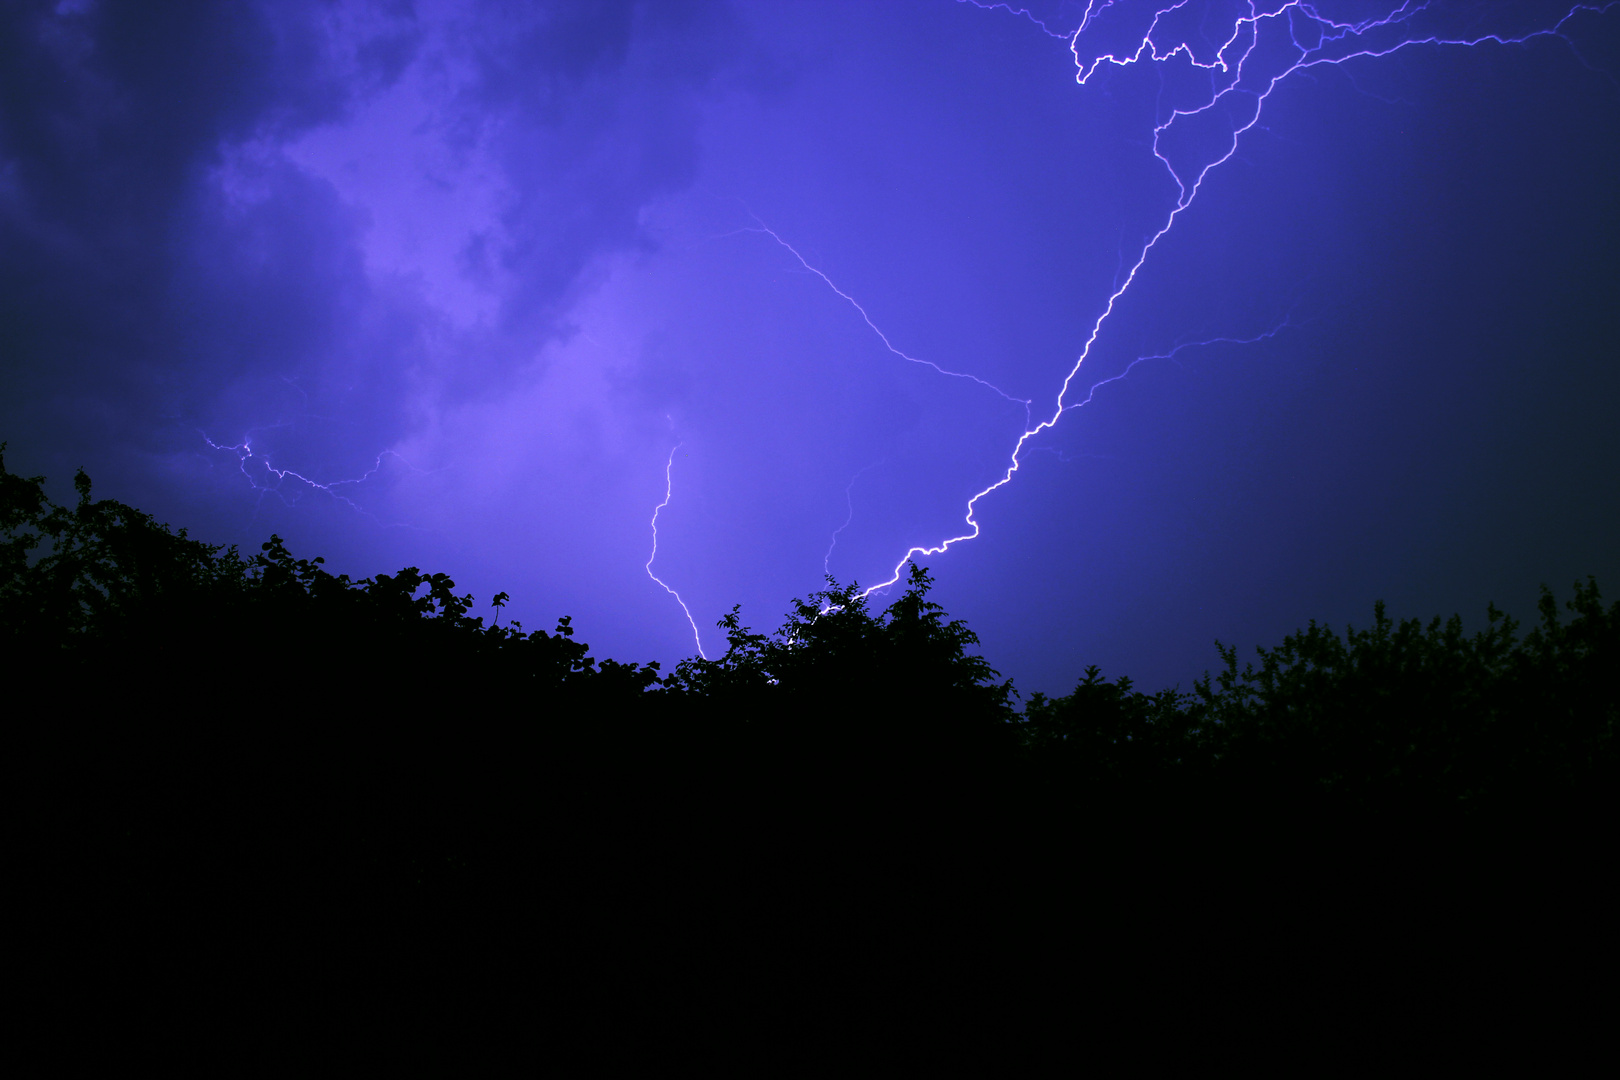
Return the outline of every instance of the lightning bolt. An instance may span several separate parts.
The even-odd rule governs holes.
[[[856,481],[864,474],[883,462],[879,461],[865,466],[856,472],[845,489],[847,512],[846,518],[842,525],[832,533],[830,544],[824,556],[824,574],[831,579],[830,560],[837,543],[839,535],[852,523],[854,512],[852,493]]]
[[[1010,14],[1023,17],[1038,27],[1047,35],[1062,40],[1069,40],[1070,34],[1052,30],[1045,21],[1039,18],[1026,7],[1013,5],[1005,2],[982,2],[982,0],[958,0],[959,3],[967,3],[982,10],[1006,12]]]
[[[322,492],[337,501],[387,527],[401,527],[382,522],[373,514],[335,489],[364,483],[382,469],[384,458],[393,458],[410,467],[395,451],[385,450],[376,456],[373,466],[357,478],[325,482],[317,481],[294,470],[275,467],[266,455],[256,453],[253,447],[251,434],[245,435],[239,444],[220,444],[211,439],[206,432],[198,431],[204,441],[214,450],[231,453],[237,457],[239,469],[254,490],[259,493],[259,505],[267,495],[274,495],[289,507],[295,500],[289,500],[282,487],[289,479],[314,491]],[[266,474],[275,478],[274,484],[261,483],[249,470],[248,462],[254,460]]]
[[[686,603],[677,591],[668,585],[653,572],[653,564],[656,559],[658,542],[658,519],[660,512],[670,503],[672,496],[672,473],[674,456],[684,443],[678,443],[671,449],[666,465],[666,491],[663,501],[655,507],[650,524],[653,539],[652,550],[645,566],[647,576],[672,596],[680,606],[691,628],[700,658],[709,659],[704,651],[696,622]]]
[[[1235,154],[1239,137],[1258,123],[1264,103],[1278,84],[1297,72],[1325,64],[1339,65],[1354,59],[1383,57],[1414,45],[1477,46],[1486,44],[1521,45],[1541,37],[1559,37],[1580,57],[1564,27],[1582,13],[1604,15],[1620,5],[1620,1],[1571,5],[1554,25],[1515,37],[1490,32],[1470,37],[1406,32],[1434,5],[1410,0],[1381,17],[1351,22],[1333,21],[1305,0],[1250,0],[1233,21],[1231,33],[1208,61],[1200,61],[1190,43],[1154,41],[1164,19],[1189,5],[1186,0],[1156,7],[1119,0],[1089,0],[1081,24],[1069,37],[1078,84],[1085,85],[1106,61],[1121,68],[1148,60],[1162,64],[1178,57],[1211,75],[1209,100],[1195,108],[1175,109],[1154,128],[1153,152],[1178,188],[1177,200],[1160,227],[1147,238],[1133,263],[1108,297],[1060,387],[1051,415],[1025,430],[1016,441],[1003,476],[969,498],[963,520],[968,530],[932,545],[911,546],[898,561],[890,578],[861,592],[863,597],[895,585],[913,558],[942,553],[981,534],[975,512],[982,499],[1011,482],[1021,467],[1023,452],[1032,439],[1055,426],[1065,411],[1091,402],[1097,388],[1122,378],[1137,364],[1157,357],[1139,357],[1119,375],[1092,385],[1084,400],[1068,405],[1069,394],[1104,327],[1155,248],[1195,200],[1205,177]],[[1203,162],[1177,167],[1165,147],[1165,135],[1178,125],[1192,125],[1207,116],[1231,124],[1224,151]],[[1085,52],[1086,33],[1106,18],[1140,18],[1150,15],[1134,49],[1127,52]],[[1053,36],[1058,36],[1021,6],[965,0],[973,6],[1025,16]],[[1168,357],[1181,349],[1233,338],[1179,345]],[[873,326],[890,350],[906,358]],[[1281,325],[1252,341],[1275,335]],[[823,275],[829,286],[855,305]]]
[[[1032,404],[1030,400],[1012,396],[985,380],[968,373],[948,370],[933,362],[912,356],[897,348],[883,331],[875,324],[866,310],[855,298],[838,287],[827,274],[807,261],[802,254],[778,234],[755,217],[757,227],[740,231],[760,233],[769,236],[792,255],[807,271],[821,279],[833,292],[851,305],[890,353],[906,361],[930,368],[944,376],[969,380],[986,388],[1005,399],[1024,408],[1027,422]]]
[[[1125,379],[1135,367],[1145,362],[1161,360],[1171,360],[1187,349],[1207,347],[1221,344],[1250,345],[1273,338],[1292,323],[1285,319],[1272,328],[1250,338],[1217,337],[1177,344],[1166,353],[1136,357],[1118,374],[1094,383],[1084,399],[1064,408],[1077,409],[1091,403],[1099,388]]]

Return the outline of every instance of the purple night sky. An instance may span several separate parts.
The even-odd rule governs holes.
[[[450,574],[482,603],[501,589],[529,629],[568,613],[598,656],[672,663],[702,647],[724,650],[715,620],[739,603],[746,623],[767,630],[825,578],[883,583],[908,552],[968,534],[968,500],[1018,470],[973,505],[979,536],[918,558],[937,575],[936,599],[980,634],[984,655],[1024,692],[1065,693],[1088,663],[1154,688],[1189,682],[1218,661],[1211,643],[1272,644],[1310,619],[1365,623],[1380,596],[1397,616],[1532,610],[1538,587],[1594,574],[1613,596],[1620,579],[1620,3],[1183,0],[1033,0],[463,2],[20,0],[0,6],[0,433],[12,471],[47,474],[59,499],[82,464],[97,488],[208,540],[253,549],[271,533],[357,577],[413,565]],[[256,643],[245,659],[296,686],[297,642]]]

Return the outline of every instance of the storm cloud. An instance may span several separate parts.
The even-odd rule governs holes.
[[[1183,686],[1213,660],[1210,639],[1272,640],[1310,618],[1361,619],[1379,595],[1400,615],[1532,604],[1537,584],[1619,572],[1620,444],[1615,427],[1620,160],[1620,8],[1439,3],[1409,37],[1537,36],[1520,43],[1427,44],[1292,74],[1271,93],[1175,126],[1155,155],[1155,128],[1208,89],[1221,42],[1198,37],[1233,5],[1195,3],[1159,31],[1189,45],[1162,64],[1081,60],[1139,42],[1153,5],[1123,3],[1071,45],[1084,4],[605,2],[61,2],[8,3],[0,13],[0,431],[11,466],[65,483],[82,464],[106,493],[219,542],[253,546],[271,532],[357,576],[413,564],[447,571],[481,597],[503,588],[532,626],[569,612],[600,654],[671,661],[693,651],[693,627],[644,570],[660,500],[658,573],[687,600],[706,645],[732,603],[764,627],[827,574],[881,582],[906,550],[961,533],[967,499],[1004,474],[1019,433],[1044,416],[1106,309],[1061,422],[1029,443],[1017,479],[978,504],[981,537],[929,559],[943,603],[979,630],[988,656],[1027,689],[1061,690],[1086,665]],[[1113,307],[1107,302],[1181,195],[1166,161],[1183,172],[1221,161]]]

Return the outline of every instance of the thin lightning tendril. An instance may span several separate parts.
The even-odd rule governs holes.
[[[830,544],[824,556],[824,574],[831,578],[830,561],[839,536],[853,522],[854,510],[852,492],[856,482],[863,474],[883,463],[879,461],[863,467],[851,478],[845,489],[847,512],[846,518],[842,525],[832,533]]]
[[[393,450],[384,450],[376,456],[373,466],[357,478],[322,483],[291,469],[278,468],[271,464],[267,456],[254,452],[251,435],[244,436],[239,444],[218,444],[204,432],[198,431],[204,441],[214,450],[236,454],[239,469],[254,490],[259,493],[259,504],[268,495],[274,495],[288,506],[294,505],[282,490],[282,485],[290,478],[312,490],[319,491],[357,512],[383,524],[375,515],[335,489],[339,487],[364,483],[382,469],[384,457],[390,457],[409,465]],[[248,471],[248,462],[254,458],[267,474],[275,477],[276,482],[271,485],[263,484]]]
[[[807,261],[802,254],[756,216],[757,228],[744,230],[768,235],[791,254],[806,270],[820,278],[833,292],[852,306],[889,352],[906,361],[928,367],[942,375],[969,380],[987,388],[1003,398],[1024,408],[1027,422],[1033,401],[1009,395],[989,382],[972,374],[948,370],[933,362],[911,356],[894,346],[886,334],[875,324],[866,310],[855,298],[838,287],[827,274]]]
[[[1118,374],[1102,380],[1092,385],[1085,399],[1065,407],[1065,411],[1079,408],[1091,403],[1099,388],[1125,379],[1135,367],[1145,362],[1161,360],[1172,360],[1184,350],[1224,344],[1241,345],[1255,344],[1273,338],[1292,323],[1285,319],[1271,329],[1250,338],[1221,337],[1180,343],[1162,354],[1140,356],[1134,359]]]
[[[653,573],[652,567],[657,555],[658,537],[658,514],[671,502],[672,492],[672,473],[674,456],[683,444],[678,442],[671,450],[666,465],[666,492],[663,500],[654,510],[650,525],[653,538],[652,551],[645,565],[647,575],[674,598],[682,609],[691,627],[700,658],[708,659],[702,645],[698,627],[687,605],[678,592]]]
[[[983,2],[983,0],[958,0],[959,3],[967,3],[984,10],[1006,12],[1010,14],[1023,17],[1038,27],[1048,36],[1062,40],[1069,40],[1070,34],[1052,30],[1044,21],[1034,15],[1028,8],[1020,6],[1016,7],[1006,2]]]

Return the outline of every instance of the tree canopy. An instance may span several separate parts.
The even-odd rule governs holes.
[[[1229,965],[1254,963],[1247,941],[1274,939],[1282,949],[1401,908],[1424,880],[1441,887],[1447,926],[1503,880],[1549,882],[1544,912],[1512,917],[1532,926],[1607,927],[1606,894],[1591,884],[1612,844],[1620,611],[1586,581],[1562,611],[1549,591],[1528,634],[1494,609],[1471,636],[1459,620],[1393,621],[1379,604],[1369,627],[1342,632],[1314,624],[1248,659],[1218,644],[1220,667],[1191,686],[1148,692],[1089,667],[1068,695],[1019,697],[979,654],[975,634],[929,598],[930,574],[915,566],[901,594],[877,611],[857,586],[827,582],[768,635],[726,615],[727,652],[661,667],[593,658],[566,617],[550,633],[485,622],[448,576],[411,567],[354,581],[270,538],[251,556],[195,540],[116,500],[96,500],[81,472],[74,506],[53,505],[39,479],[10,475],[0,457],[0,629],[10,770],[25,852],[15,876],[40,907],[22,926],[68,911],[85,959],[52,962],[31,984],[69,995],[106,956],[143,975],[118,978],[120,1001],[148,993],[146,972],[180,970],[210,994],[279,969],[290,987],[254,1007],[276,1017],[274,1040],[301,1021],[323,1040],[358,1000],[388,1000],[389,1016],[491,986],[491,969],[587,1011],[643,992],[672,1032],[737,1014],[693,993],[694,973],[756,999],[766,967],[809,1009],[824,986],[802,971],[887,971],[870,992],[881,1016],[923,988],[975,979],[1001,993],[1000,956],[1047,958],[1064,939],[1080,944],[1087,973],[1112,949],[1124,971],[1178,972],[1213,941],[1235,941]],[[1500,939],[1504,920],[1485,912],[1457,932],[1466,958]],[[332,982],[316,1022],[285,1018]],[[152,1026],[173,1022],[157,996]]]
[[[988,768],[1019,762],[1058,782],[1098,790],[1272,791],[1359,804],[1417,800],[1453,808],[1612,786],[1620,700],[1612,673],[1620,669],[1620,604],[1603,605],[1596,581],[1578,582],[1565,619],[1550,590],[1543,593],[1539,623],[1521,638],[1515,621],[1490,606],[1485,627],[1469,636],[1460,618],[1394,621],[1379,603],[1370,626],[1340,633],[1313,623],[1247,662],[1217,642],[1221,666],[1191,686],[1145,693],[1090,666],[1067,696],[1032,695],[1018,709],[1015,690],[975,651],[978,637],[929,598],[932,576],[914,565],[901,595],[877,611],[857,585],[836,583],[795,602],[774,633],[754,632],[736,607],[720,621],[729,647],[718,659],[689,658],[664,674],[658,664],[596,659],[564,616],[551,632],[485,623],[448,575],[411,568],[357,580],[327,572],[321,559],[297,558],[273,535],[251,556],[195,540],[116,500],[94,498],[85,473],[75,476],[76,505],[52,504],[39,477],[14,476],[0,458],[0,610],[13,677],[71,676],[81,700],[145,693],[175,704],[242,699],[244,685],[282,688],[239,707],[310,715],[387,716],[393,725],[499,726],[548,736],[614,730],[621,749],[644,739],[665,749],[691,736],[707,756],[746,752],[764,733],[849,758],[968,754]]]

